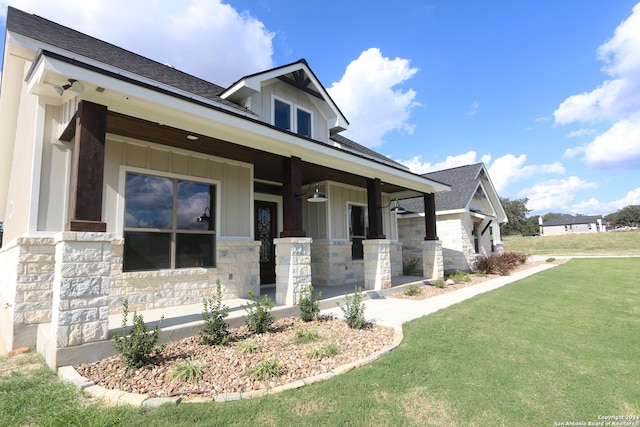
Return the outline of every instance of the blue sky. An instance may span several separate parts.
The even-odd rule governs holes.
[[[345,135],[407,165],[417,173],[483,161],[500,196],[515,199],[528,197],[531,214],[553,213],[607,214],[630,204],[640,204],[640,7],[635,1],[567,0],[484,1],[466,0],[335,1],[307,2],[296,0],[184,0],[179,2],[104,0],[26,0],[0,1],[2,31],[7,4],[65,25],[224,86],[252,73],[305,58],[352,125]]]

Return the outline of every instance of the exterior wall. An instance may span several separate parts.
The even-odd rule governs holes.
[[[553,235],[577,234],[592,233],[598,233],[598,228],[596,222],[591,224],[576,224],[552,226],[541,226],[542,233],[541,234],[546,236]]]

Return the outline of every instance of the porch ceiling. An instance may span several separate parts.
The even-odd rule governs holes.
[[[251,148],[216,138],[194,133],[115,112],[109,110],[107,118],[107,133],[114,134],[187,150],[248,163],[254,164],[254,178],[279,183],[283,182],[283,156],[268,152]],[[359,176],[348,172],[309,162],[303,162],[302,175],[302,180],[305,185],[326,180],[333,181],[363,188],[367,188],[367,181],[366,177]],[[382,192],[387,193],[407,193],[410,189],[387,183],[383,183]],[[199,138],[194,141],[186,138],[191,134]]]

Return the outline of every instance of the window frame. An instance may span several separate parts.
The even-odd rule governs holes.
[[[123,253],[123,273],[151,271],[182,270],[193,268],[217,268],[216,249],[217,245],[220,214],[221,184],[219,180],[206,179],[201,177],[160,171],[141,168],[121,166],[118,199],[117,227],[118,235],[124,239],[127,232],[136,233],[145,233],[170,234],[170,266],[165,268],[124,270],[124,255]],[[173,184],[172,228],[168,229],[151,228],[127,227],[125,222],[126,210],[126,197],[127,179],[129,174],[134,174],[171,180]],[[179,228],[177,221],[177,206],[176,202],[178,198],[177,190],[179,181],[182,181],[209,186],[213,192],[210,196],[210,224],[213,223],[213,228],[205,230],[192,230]],[[177,248],[179,235],[211,235],[213,239],[212,244],[212,266],[196,266],[178,267],[178,258]]]
[[[297,134],[304,137],[313,138],[314,132],[313,130],[314,126],[314,112],[310,109],[275,95],[272,95],[271,110],[271,123],[279,129],[283,129]],[[276,125],[276,101],[289,106],[289,128],[280,127]],[[298,111],[308,114],[309,118],[309,135],[302,134],[299,132],[300,124],[298,118]]]

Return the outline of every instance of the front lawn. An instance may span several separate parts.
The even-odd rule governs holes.
[[[139,426],[157,425],[186,426],[204,425],[339,426],[461,426],[552,426],[556,423],[597,423],[602,416],[640,415],[640,338],[640,285],[640,258],[629,259],[577,259],[409,323],[404,326],[405,339],[397,349],[376,362],[325,382],[271,396],[228,403],[166,405],[156,410],[96,408],[83,406],[72,397],[60,397],[53,409],[40,399],[23,399],[21,405],[0,405],[0,426],[7,420],[29,425],[29,418],[15,417],[13,411],[38,414],[50,425],[74,424],[81,419],[83,425],[116,425]],[[20,391],[16,390],[18,378],[16,374],[0,377],[0,402],[12,398],[12,393],[59,393],[44,377],[34,383],[20,382]]]

